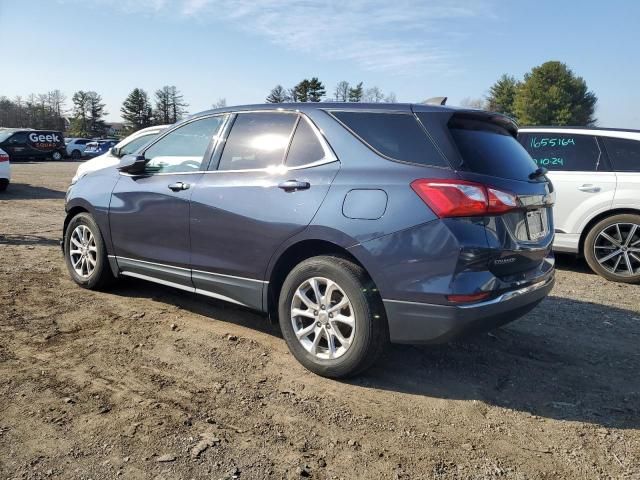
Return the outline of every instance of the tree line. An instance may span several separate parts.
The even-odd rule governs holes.
[[[522,125],[566,125],[587,126],[596,124],[595,111],[598,97],[588,88],[584,78],[575,75],[567,65],[558,61],[549,61],[533,68],[520,79],[505,73],[492,85],[484,98],[462,100],[462,105],[502,113],[514,118]],[[98,137],[106,135],[107,127],[104,118],[107,114],[101,95],[94,91],[76,91],[71,98],[71,108],[67,110],[66,105],[67,97],[58,89],[44,93],[11,99],[0,95],[0,127],[34,128],[66,131],[67,136]],[[187,112],[188,105],[180,91],[174,86],[167,85],[155,91],[152,98],[144,89],[134,88],[123,102],[120,112],[125,124],[125,133],[158,124],[172,124],[182,119]],[[396,102],[395,93],[384,94],[376,85],[365,89],[362,81],[352,84],[345,80],[338,82],[332,96],[328,96],[325,85],[316,77],[302,80],[289,89],[277,84],[265,98],[268,103],[333,101],[340,102]],[[226,100],[221,98],[211,106],[215,108],[226,106]]]
[[[338,102],[368,102],[373,103],[386,102],[393,103],[397,101],[394,92],[385,95],[379,87],[375,86],[365,89],[362,82],[352,85],[347,81],[343,80],[338,83],[335,88],[333,97],[327,97],[325,85],[315,76],[310,79],[304,79],[292,87],[288,89],[279,84],[274,87],[266,98],[266,103],[307,102],[320,102],[324,100],[332,100]]]

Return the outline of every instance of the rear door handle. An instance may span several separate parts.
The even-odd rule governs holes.
[[[595,186],[591,184],[584,184],[578,187],[577,187],[580,191],[592,193],[596,193],[600,191],[602,189],[599,187]]]
[[[168,185],[168,188],[173,191],[176,192],[189,189],[190,188],[190,184],[182,182],[177,182],[172,184]]]
[[[278,187],[288,192],[292,192],[293,191],[309,189],[311,184],[308,182],[293,180],[287,180],[287,181],[280,183]]]

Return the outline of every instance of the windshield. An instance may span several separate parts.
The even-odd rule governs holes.
[[[121,154],[126,155],[134,153],[138,150],[145,145],[150,142],[158,136],[160,132],[159,132],[141,136],[132,140],[132,141],[121,147]]]

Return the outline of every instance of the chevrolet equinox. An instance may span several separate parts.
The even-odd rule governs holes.
[[[555,196],[549,180],[516,139],[517,127],[508,117],[493,113],[428,105],[390,104],[304,103],[223,108],[198,114],[163,131],[154,141],[119,159],[118,164],[79,176],[67,191],[63,249],[70,276],[82,287],[99,290],[119,276],[134,277],[259,310],[278,320],[290,351],[306,368],[321,375],[337,378],[357,374],[371,365],[387,343],[442,343],[467,332],[491,329],[520,317],[539,303],[551,290],[554,280],[552,203]]]

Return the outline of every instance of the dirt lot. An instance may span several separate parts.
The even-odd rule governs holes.
[[[14,182],[0,198],[0,478],[249,478],[461,478],[640,478],[640,287],[609,283],[588,272],[581,261],[560,258],[557,284],[550,298],[523,319],[493,333],[442,347],[394,346],[367,375],[349,382],[329,381],[306,372],[288,352],[277,328],[253,312],[140,281],[123,281],[108,294],[79,289],[69,279],[58,247],[65,189],[77,163],[13,164]]]

